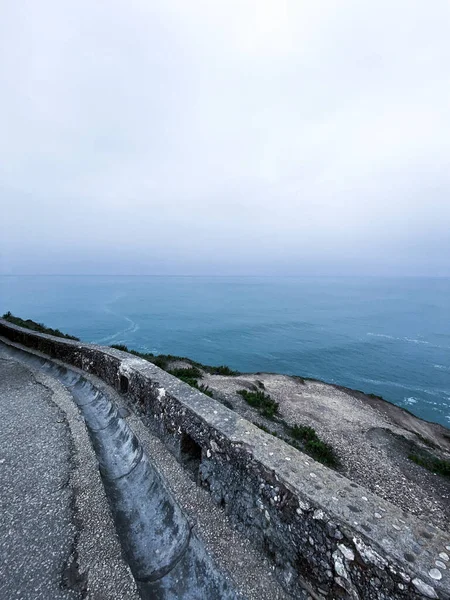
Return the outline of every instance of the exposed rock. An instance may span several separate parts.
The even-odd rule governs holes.
[[[419,593],[423,594],[426,598],[437,599],[438,597],[435,591],[432,587],[421,580],[417,578],[416,578],[411,581]]]

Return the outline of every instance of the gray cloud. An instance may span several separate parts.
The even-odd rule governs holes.
[[[2,200],[1,272],[217,273],[294,274],[325,273],[414,274],[450,275],[450,40],[450,6],[446,0],[363,3],[355,0],[307,2],[297,0],[165,1],[66,2],[17,0],[2,7],[0,23],[0,196]]]

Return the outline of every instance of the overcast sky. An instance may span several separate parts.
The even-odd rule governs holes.
[[[0,185],[1,210],[0,271],[6,273],[255,274],[413,274],[450,275],[450,3],[446,0],[377,0],[285,0],[75,0],[16,0],[0,4]]]

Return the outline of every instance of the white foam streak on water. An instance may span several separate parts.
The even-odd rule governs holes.
[[[372,332],[368,332],[367,334],[368,336],[384,338],[389,339],[396,340],[401,339],[390,335],[373,333]]]
[[[109,336],[99,339],[94,340],[93,343],[103,344],[107,342],[113,342],[111,341],[120,342],[116,339],[120,336],[123,336],[127,334],[135,333],[140,328],[138,324],[128,317],[122,316],[123,320],[124,319],[130,324],[128,328],[122,329],[115,333]],[[112,311],[106,311],[112,313]],[[121,316],[120,314],[115,316]]]
[[[405,337],[406,338],[402,338],[406,341],[413,342],[411,343],[423,344],[430,345],[430,342],[423,340],[414,339]]]
[[[370,332],[368,332],[367,335],[373,337],[377,337],[394,340],[399,341],[403,341],[417,344],[432,345],[431,342],[425,340],[413,338],[403,337],[398,337],[385,334],[381,334]],[[441,347],[439,346],[434,346],[437,347]]]
[[[412,405],[417,403],[419,401],[415,398],[413,397],[409,397],[404,399],[404,404],[408,405]]]
[[[367,378],[356,378],[360,381],[367,383],[379,385],[387,385],[404,389],[411,390],[428,394],[432,395],[439,396],[442,390],[430,390],[423,388],[408,385],[404,385],[398,382],[394,381],[384,381]]]

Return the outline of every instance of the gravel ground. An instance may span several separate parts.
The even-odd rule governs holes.
[[[274,421],[266,421],[236,393],[239,389],[265,386],[263,390],[279,403],[280,416],[291,425],[295,423],[312,426],[321,438],[332,446],[342,463],[338,470],[344,475],[405,510],[432,523],[446,531],[450,531],[450,480],[432,473],[409,460],[408,455],[412,448],[421,448],[432,452],[441,458],[450,459],[450,433],[440,425],[426,422],[381,399],[321,382],[282,375],[261,373],[241,375],[236,377],[205,374],[201,382],[214,391],[217,399],[224,401],[249,420],[266,425],[271,430],[283,431]]]

